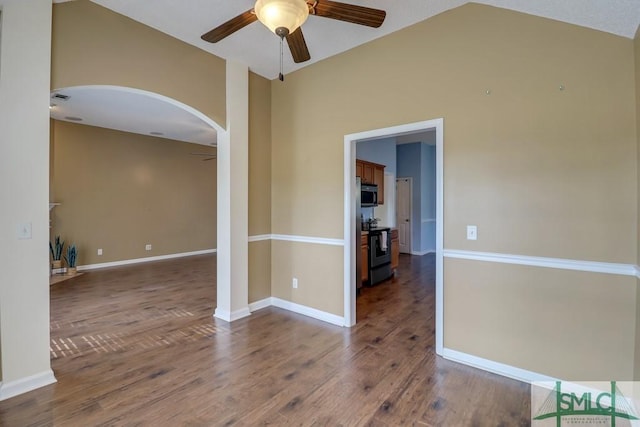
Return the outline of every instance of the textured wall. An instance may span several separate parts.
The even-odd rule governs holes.
[[[608,262],[635,263],[637,258],[637,168],[636,110],[633,41],[627,39],[559,22],[476,4],[469,4],[288,75],[286,84],[273,83],[273,167],[273,233],[343,238],[343,139],[346,134],[435,118],[444,117],[444,248]],[[615,368],[608,364],[580,363],[570,370],[567,363],[585,358],[607,361],[611,351],[594,347],[588,355],[570,342],[612,333],[607,323],[570,324],[562,331],[566,341],[558,341],[559,363],[511,354],[511,332],[481,321],[471,337],[463,326],[477,320],[457,307],[449,307],[444,339],[454,348],[478,355],[485,354],[483,346],[459,343],[494,342],[493,360],[540,372],[594,378],[612,374],[631,379],[633,349],[627,345]],[[546,270],[537,297],[541,305],[527,305],[527,294],[515,291],[530,283],[528,274],[516,269],[509,278],[513,292],[503,298],[474,278],[474,266],[454,260],[445,264],[445,305],[456,288],[467,288],[466,300],[482,302],[481,311],[491,313],[516,302],[521,309],[502,318],[531,342],[528,347],[543,350],[546,342],[529,329],[545,311],[560,310],[555,298],[559,291],[575,290],[576,302],[589,298],[563,270]],[[601,300],[598,315],[605,318],[612,312],[629,322],[635,319],[635,305],[625,303],[636,280],[627,277],[586,274],[588,283],[600,293],[611,292],[613,298]],[[340,307],[342,296],[342,260],[338,257],[326,269],[338,271],[337,284],[320,275],[305,285],[312,288],[296,302],[315,307]],[[272,264],[273,271],[313,271],[311,249],[294,243],[280,243]],[[477,224],[479,241],[466,241],[465,225]],[[561,308],[578,320],[584,312],[579,303]],[[635,342],[634,328],[624,327],[619,332],[627,343]],[[509,267],[498,263],[491,267],[503,274]],[[489,291],[495,299],[482,297]],[[287,256],[295,248],[296,258]]]
[[[197,48],[86,0],[54,4],[53,19],[51,85],[53,89],[79,85],[113,85],[137,88],[164,95],[177,100],[198,110],[211,118],[223,128],[226,122],[225,87],[225,61]]]
[[[60,234],[67,243],[75,242],[79,250],[78,264],[83,265],[210,249],[216,248],[216,161],[202,161],[201,157],[191,156],[191,151],[216,153],[214,148],[171,140],[58,121],[54,121],[54,171],[52,184],[58,205],[52,212],[52,235]],[[145,251],[145,244],[152,244],[152,251]],[[103,249],[103,256],[97,256],[97,248]]]
[[[271,234],[271,82],[255,74],[251,73],[249,77],[249,236]],[[249,242],[249,302],[255,302],[271,296],[271,241]]]
[[[53,374],[50,369],[49,341],[48,226],[48,181],[49,115],[47,94],[50,76],[50,65],[51,2],[47,0],[26,0],[7,3],[2,5],[2,35],[0,43],[0,185],[3,205],[0,211],[0,236],[6,248],[2,253],[4,261],[8,266],[0,282],[0,399],[5,398],[11,389],[22,392],[53,381]],[[31,225],[31,238],[18,239],[18,229],[25,225]]]

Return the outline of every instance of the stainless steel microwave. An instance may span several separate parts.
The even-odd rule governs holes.
[[[369,207],[378,206],[378,186],[374,184],[361,184],[361,207]]]

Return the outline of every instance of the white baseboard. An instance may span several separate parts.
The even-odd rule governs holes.
[[[252,312],[268,307],[272,305],[272,299],[273,298],[270,297],[263,299],[249,304],[249,310]]]
[[[230,313],[216,307],[214,317],[229,322],[245,317],[258,310],[272,306],[276,307],[307,316],[339,326],[345,326],[343,317],[302,305],[278,298],[274,297],[269,297],[249,304],[247,308]]]
[[[447,348],[443,348],[442,356],[446,359],[500,375],[527,383],[531,383],[537,381],[558,381],[558,379],[541,374],[519,368],[493,361]]]
[[[251,315],[251,312],[249,306],[242,308],[231,312],[217,308],[215,310],[214,317],[228,322],[232,322]]]
[[[280,308],[300,314],[340,326],[345,326],[344,317],[339,316],[326,312],[302,305],[278,298],[272,296],[271,301],[271,305]]]
[[[435,253],[435,249],[429,249],[431,250],[419,251],[411,251],[411,253],[409,254],[416,256],[421,256],[432,253]]]
[[[50,369],[41,373],[17,380],[8,382],[1,383],[0,388],[0,401],[49,385],[55,383],[56,379],[52,370]]]
[[[112,267],[143,263],[163,260],[186,257],[207,254],[216,253],[217,249],[208,249],[206,250],[202,250],[189,252],[179,253],[149,257],[133,259],[118,261],[85,265],[76,267],[78,271],[84,271]]]

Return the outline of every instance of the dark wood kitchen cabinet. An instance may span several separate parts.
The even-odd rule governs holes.
[[[362,160],[356,159],[356,176],[360,177],[363,184],[374,184],[378,186],[378,204],[380,205],[384,204],[384,172],[385,166],[380,164],[375,163]]]
[[[361,263],[361,277],[363,283],[368,281],[369,266],[368,259],[369,255],[368,254],[368,234],[361,234],[361,254],[362,258]]]
[[[367,162],[363,162],[363,174],[361,178],[363,183],[372,184],[376,184],[375,180],[374,179],[375,175],[374,174],[374,170],[375,168],[373,164]]]

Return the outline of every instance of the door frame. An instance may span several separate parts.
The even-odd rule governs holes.
[[[399,252],[402,253],[406,253],[413,254],[413,202],[413,181],[412,177],[397,177],[396,180],[396,201],[395,199],[396,207],[396,228],[399,228],[398,215],[397,216],[398,208],[398,200],[397,193],[398,195],[397,186],[397,182],[400,180],[407,180],[409,183],[410,194],[409,203],[409,212],[411,228],[410,229],[410,233],[409,252]]]
[[[344,136],[344,257],[344,325],[350,327],[356,324],[356,249],[360,249],[355,233],[356,215],[355,197],[356,193],[355,164],[357,142],[416,133],[432,130],[436,131],[436,314],[435,318],[436,328],[436,353],[442,356],[443,348],[444,315],[443,270],[443,201],[444,177],[443,146],[444,141],[443,128],[443,118],[429,120],[350,134]]]

